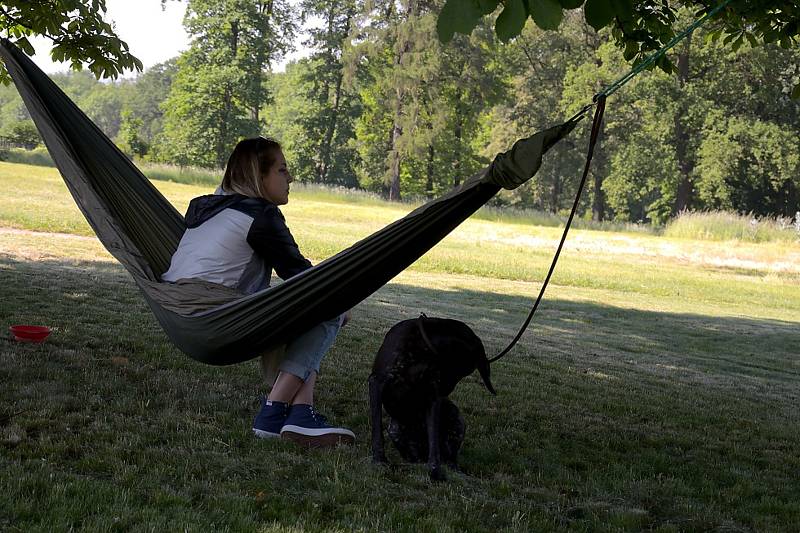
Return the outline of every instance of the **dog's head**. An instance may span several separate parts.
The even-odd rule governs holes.
[[[465,324],[461,323],[465,329],[464,337],[468,342],[471,349],[468,350],[472,355],[473,360],[471,362],[473,366],[479,373],[485,386],[491,394],[496,395],[496,392],[491,382],[490,375],[490,363],[482,341],[472,329]]]
[[[489,392],[496,396],[496,392],[491,382],[490,375],[490,364],[482,341],[468,325],[460,321],[443,319],[440,324],[447,330],[449,339],[452,343],[450,349],[454,354],[458,354],[461,362],[461,369],[466,372],[460,375],[465,377],[475,370],[479,372],[483,382]],[[470,356],[462,357],[466,354]]]
[[[485,350],[482,349],[480,354],[477,356],[476,367],[487,389],[491,394],[496,395],[496,392],[491,382],[490,377],[490,365]]]

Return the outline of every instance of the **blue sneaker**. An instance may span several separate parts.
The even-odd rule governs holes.
[[[289,405],[286,403],[264,399],[262,403],[262,408],[255,418],[253,424],[253,431],[256,437],[263,438],[274,438],[280,436],[280,431],[284,424],[289,414]]]
[[[280,432],[280,437],[309,447],[330,447],[340,444],[352,444],[356,441],[354,433],[348,429],[329,425],[326,421],[325,417],[315,411],[313,406],[305,404],[296,404],[291,406],[288,417]]]

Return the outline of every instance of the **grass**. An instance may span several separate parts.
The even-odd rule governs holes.
[[[685,212],[669,222],[665,229],[664,234],[669,237],[704,240],[756,242],[800,242],[800,212],[795,219],[786,217],[770,218],[760,218],[750,215],[741,215],[733,213],[716,211],[717,212]]]
[[[147,177],[152,180],[165,181],[193,185],[202,185],[210,187],[216,187],[220,182],[222,177],[220,172],[196,167],[179,167],[172,165],[152,163],[142,163],[137,165]]]
[[[471,324],[493,354],[509,341],[527,311],[558,236],[558,228],[471,219],[406,272],[358,306],[324,363],[317,394],[320,408],[359,436],[356,447],[311,453],[282,442],[255,440],[248,432],[261,390],[256,361],[223,368],[197,364],[175,350],[157,325],[128,275],[89,234],[54,173],[37,175],[39,169],[0,165],[0,179],[19,194],[0,201],[0,323],[47,323],[56,329],[46,344],[29,346],[0,337],[0,531],[70,530],[387,531],[790,531],[800,525],[800,445],[798,438],[800,387],[800,246],[792,243],[720,243],[582,230],[572,233],[543,305],[516,349],[491,369],[499,396],[491,398],[472,376],[453,393],[469,427],[461,458],[462,472],[449,472],[448,483],[431,484],[423,466],[401,464],[390,446],[391,469],[373,466],[369,460],[367,376],[382,336],[394,322],[420,313],[459,318]],[[303,250],[318,260],[403,214],[410,207],[339,199],[297,190],[284,212]],[[164,182],[156,185],[181,209],[202,188]],[[337,213],[325,221],[318,213]]]
[[[31,150],[19,148],[11,148],[4,150],[0,153],[0,160],[12,163],[40,166],[53,167],[54,164],[50,155],[45,147],[41,146]]]

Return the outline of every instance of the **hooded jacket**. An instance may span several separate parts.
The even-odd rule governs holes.
[[[163,281],[173,282],[188,278],[197,278],[231,287],[245,294],[250,294],[269,287],[273,268],[279,277],[285,280],[311,267],[311,263],[301,253],[285,222],[284,217],[276,205],[262,198],[254,198],[238,194],[213,194],[199,197],[191,201],[185,217],[187,228],[171,260],[170,268],[162,276]]]

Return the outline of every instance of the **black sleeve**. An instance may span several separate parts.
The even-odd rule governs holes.
[[[302,255],[285,222],[283,215],[276,206],[270,205],[255,217],[247,236],[247,241],[257,254],[273,267],[280,278],[285,280],[311,267],[311,262]]]

